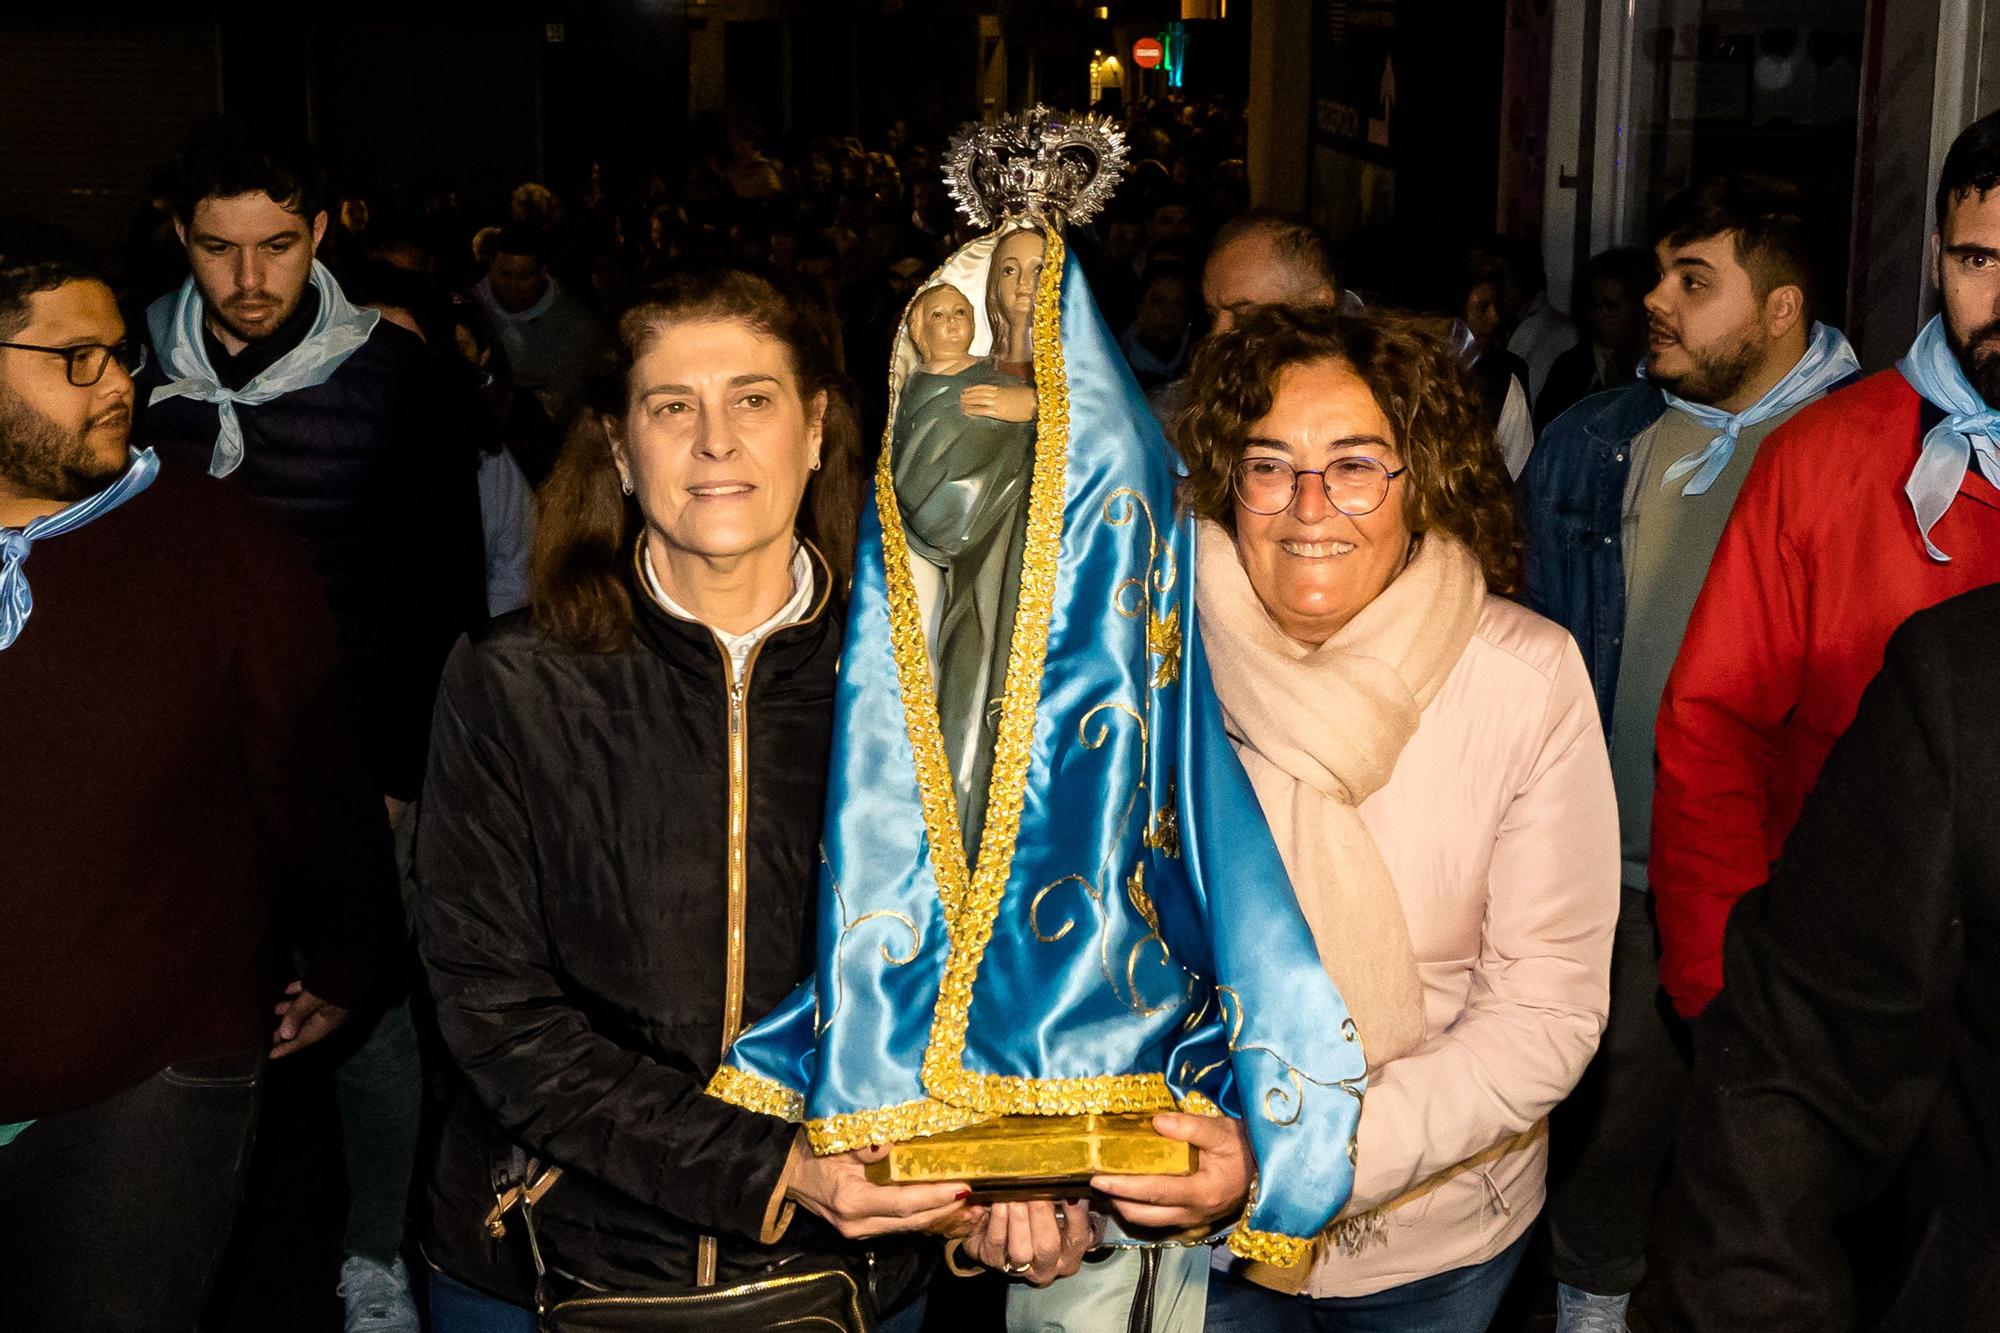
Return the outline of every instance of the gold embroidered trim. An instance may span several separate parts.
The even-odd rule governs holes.
[[[1150,682],[1153,689],[1162,689],[1171,685],[1179,679],[1181,647],[1180,608],[1174,605],[1164,617],[1156,613],[1149,614],[1147,633],[1149,651],[1160,658]]]
[[[1314,1239],[1253,1230],[1245,1224],[1239,1224],[1228,1238],[1229,1250],[1245,1259],[1281,1267],[1293,1267],[1307,1260],[1313,1247]]]
[[[976,1073],[963,1066],[973,987],[1009,877],[1020,820],[1055,593],[1065,493],[1069,427],[1068,385],[1060,336],[1060,295],[1065,249],[1059,229],[1044,224],[1045,252],[1031,328],[1038,417],[1021,580],[982,839],[975,862],[964,847],[900,510],[894,493],[892,444],[882,452],[876,478],[892,643],[930,851],[946,922],[947,957],[920,1075],[933,1100],[837,1118],[866,1128],[867,1142],[925,1132],[1000,1114],[1071,1114],[1174,1109],[1163,1075],[1115,1075],[1049,1080]],[[829,1122],[814,1140],[843,1141],[852,1135]]]
[[[740,1108],[777,1117],[795,1123],[805,1119],[805,1103],[803,1095],[775,1081],[739,1068],[725,1065],[719,1068],[706,1087],[707,1094]]]
[[[806,1126],[808,1139],[816,1155],[826,1156],[878,1144],[897,1143],[982,1123],[992,1117],[927,1098],[894,1106],[849,1113],[809,1121]]]
[[[1220,1107],[1204,1094],[1192,1090],[1182,1099],[1180,1109],[1183,1113],[1215,1118],[1226,1118]]]

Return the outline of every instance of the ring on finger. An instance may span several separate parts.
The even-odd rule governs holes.
[[[1029,1262],[1016,1263],[1009,1262],[1001,1265],[1001,1271],[1007,1275],[1018,1276],[1026,1274],[1032,1266]]]

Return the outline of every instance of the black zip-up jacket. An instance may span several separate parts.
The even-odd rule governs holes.
[[[426,771],[424,754],[441,665],[454,642],[485,617],[482,542],[476,477],[477,453],[418,337],[385,321],[323,384],[236,409],[245,445],[244,461],[226,479],[257,497],[309,549],[339,629],[343,664],[361,703],[363,755],[380,793],[409,800]],[[148,406],[149,395],[168,378],[157,354],[138,377],[134,443],[155,448],[168,466],[206,472],[219,430],[219,407],[182,396]],[[298,309],[280,328],[232,357],[206,332],[208,355],[222,384],[240,388],[301,343],[318,308],[318,290],[308,287]]]
[[[1987,586],[1915,614],[1896,632],[1848,730],[1834,747],[1765,886],[1740,898],[1727,920],[1724,988],[1699,1021],[1695,1062],[1654,1247],[1666,1310],[1655,1326],[1684,1333],[1830,1333],[1862,1327],[1896,1333],[1968,1333],[2000,1327],[2000,820],[2000,701],[1993,684],[2000,653],[2000,586]]]
[[[833,1253],[843,1242],[802,1209],[776,1246],[758,1243],[777,1215],[776,1198],[797,1127],[705,1096],[703,1087],[719,1063],[729,980],[733,789],[742,801],[742,1020],[753,1023],[810,973],[814,894],[841,625],[816,557],[817,602],[806,620],[774,632],[752,654],[733,739],[731,675],[724,651],[707,628],[669,615],[628,585],[636,616],[635,643],[619,653],[582,653],[554,642],[518,612],[457,648],[445,669],[416,839],[419,941],[443,1034],[466,1085],[444,1131],[431,1188],[430,1258],[462,1281],[518,1298],[519,1252],[489,1241],[481,1222],[494,1201],[492,1171],[515,1147],[566,1172],[536,1210],[545,1258],[560,1272],[622,1293],[689,1286],[701,1235],[718,1236],[722,1282],[800,1254]]]

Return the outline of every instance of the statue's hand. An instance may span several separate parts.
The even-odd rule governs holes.
[[[1037,397],[1034,388],[1026,386],[974,385],[961,390],[960,407],[964,415],[1020,423],[1034,420],[1037,409]]]

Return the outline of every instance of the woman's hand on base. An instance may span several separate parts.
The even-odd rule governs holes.
[[[865,1178],[865,1166],[887,1154],[885,1148],[876,1147],[825,1157],[802,1153],[787,1196],[829,1222],[844,1238],[859,1239],[898,1232],[942,1229],[955,1215],[964,1212],[971,1190],[963,1183],[876,1185]]]
[[[1248,1197],[1255,1166],[1243,1122],[1231,1118],[1165,1113],[1154,1116],[1153,1127],[1164,1137],[1190,1143],[1200,1151],[1196,1172],[1189,1175],[1100,1175],[1092,1178],[1091,1185],[1124,1223],[1137,1228],[1178,1231],[1204,1227],[1239,1215]]]

